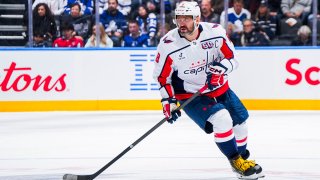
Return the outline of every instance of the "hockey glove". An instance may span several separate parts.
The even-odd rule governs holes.
[[[181,116],[181,114],[180,110],[176,110],[177,108],[177,99],[173,98],[164,98],[161,100],[163,108],[163,113],[167,119],[168,122],[172,124],[175,121]]]
[[[212,90],[216,87],[221,86],[224,82],[224,74],[227,70],[227,68],[220,63],[218,62],[212,62],[214,63],[210,63],[208,67],[207,78],[206,83],[208,84],[208,88],[211,90]]]

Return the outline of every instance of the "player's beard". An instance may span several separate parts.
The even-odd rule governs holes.
[[[181,26],[179,26],[179,33],[183,36],[188,35],[192,35],[194,31],[194,24],[192,27],[188,27],[185,25]]]

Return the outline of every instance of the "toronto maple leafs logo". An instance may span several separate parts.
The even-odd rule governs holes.
[[[168,37],[168,36],[163,39],[164,43],[170,43],[174,41],[167,39]]]

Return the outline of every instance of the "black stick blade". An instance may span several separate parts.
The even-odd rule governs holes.
[[[66,174],[63,176],[63,180],[92,180],[93,178],[89,175],[78,175],[70,174]]]

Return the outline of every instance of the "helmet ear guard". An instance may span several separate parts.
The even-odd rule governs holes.
[[[176,21],[176,16],[172,19],[173,23],[174,24],[178,26],[177,22]]]

